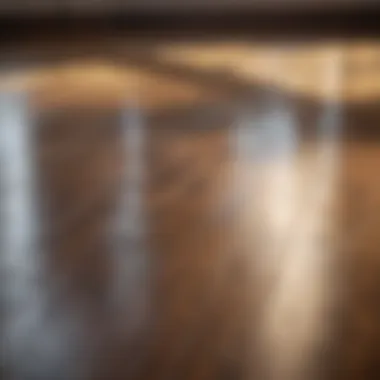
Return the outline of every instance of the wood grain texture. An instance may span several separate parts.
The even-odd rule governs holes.
[[[380,159],[378,60],[380,49],[376,39],[339,40],[298,38],[258,41],[248,38],[232,39],[133,37],[110,33],[99,36],[79,36],[74,40],[57,37],[25,42],[0,51],[3,66],[0,79],[1,226],[2,316],[2,378],[12,380],[46,379],[113,380],[125,379],[152,380],[282,380],[377,379],[379,375],[379,266],[377,170]]]

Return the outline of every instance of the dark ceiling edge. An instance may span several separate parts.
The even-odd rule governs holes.
[[[346,37],[362,35],[380,35],[380,2],[379,6],[368,8],[361,7],[337,10],[315,11],[301,11],[275,12],[265,11],[191,12],[122,12],[117,14],[110,12],[104,14],[92,13],[73,13],[65,12],[43,13],[27,15],[15,14],[0,14],[0,34],[4,39],[14,35],[20,36],[34,34],[58,33],[67,32],[68,36],[81,32],[89,32],[120,31],[133,34],[138,33],[157,35],[185,34],[198,35],[229,35],[240,34],[267,37],[265,36],[286,37],[290,35],[306,37],[322,37],[339,36]]]

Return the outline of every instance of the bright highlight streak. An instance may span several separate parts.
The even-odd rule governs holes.
[[[0,177],[2,192],[0,199],[2,233],[1,240],[1,250],[2,288],[3,292],[5,344],[1,346],[4,350],[5,366],[11,378],[19,380],[32,378],[45,379],[75,379],[74,367],[77,342],[72,341],[73,325],[66,315],[54,313],[51,307],[52,284],[47,283],[44,268],[44,255],[41,243],[40,216],[38,212],[38,198],[33,138],[33,124],[29,114],[26,94],[17,92],[0,94]]]
[[[122,142],[126,158],[124,178],[120,192],[120,202],[117,209],[115,224],[114,223],[115,233],[111,240],[113,245],[114,263],[113,298],[116,302],[117,316],[123,326],[128,326],[124,333],[137,335],[143,327],[147,315],[148,293],[148,255],[146,243],[146,217],[143,205],[145,193],[145,148],[146,132],[143,119],[138,106],[127,106],[124,112],[122,123]]]
[[[326,105],[319,124],[319,138],[316,143],[308,147],[299,144],[297,140],[297,123],[292,115],[291,104],[275,96],[263,114],[251,115],[237,128],[236,137],[237,177],[236,190],[244,203],[242,219],[242,237],[251,248],[251,252],[252,278],[257,279],[253,288],[258,284],[261,295],[259,325],[253,324],[253,344],[261,354],[261,378],[271,380],[310,380],[318,377],[313,359],[328,337],[329,321],[329,309],[333,296],[330,272],[331,249],[329,245],[334,197],[337,176],[339,152],[338,146],[341,114],[338,105]],[[339,53],[333,53],[326,62],[324,87],[330,98],[339,99],[342,67]],[[250,289],[247,296],[258,290]],[[254,309],[258,307],[255,302]]]

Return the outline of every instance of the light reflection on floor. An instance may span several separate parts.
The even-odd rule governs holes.
[[[60,314],[58,310],[51,310],[51,302],[54,291],[54,284],[48,282],[46,274],[45,260],[47,252],[41,243],[42,229],[41,201],[38,189],[38,169],[35,164],[34,135],[32,115],[29,108],[27,94],[20,92],[0,93],[0,125],[1,183],[3,191],[1,198],[1,223],[2,227],[1,266],[3,274],[1,286],[4,290],[4,316],[5,332],[3,350],[6,366],[12,379],[28,379],[32,377],[40,379],[49,379],[53,377],[57,379],[75,378],[74,364],[77,360],[75,353],[79,347],[78,334],[74,334],[75,328],[75,315]]]
[[[11,74],[0,84],[3,90],[0,100],[2,269],[5,272],[7,367],[17,380],[32,376],[49,379],[58,372],[62,379],[93,379],[83,374],[88,364],[101,371],[105,355],[119,356],[120,379],[132,374],[131,369],[139,359],[135,344],[141,335],[148,336],[153,371],[147,376],[175,380],[189,367],[219,380],[220,368],[237,366],[234,360],[247,370],[246,379],[255,378],[251,372],[259,371],[263,380],[314,380],[323,377],[314,360],[330,336],[330,323],[340,319],[332,314],[342,268],[334,268],[337,251],[333,237],[339,223],[334,203],[341,190],[341,132],[350,121],[342,119],[351,106],[360,117],[361,107],[380,93],[371,65],[378,58],[378,42],[316,43],[309,46],[246,43],[194,44],[194,46],[155,43],[145,51],[136,49],[152,65],[139,67],[136,62],[71,57],[69,62]],[[59,133],[50,150],[74,172],[77,165],[84,173],[52,173],[54,168],[43,179],[59,185],[51,185],[52,193],[60,186],[69,188],[67,198],[50,214],[59,221],[69,216],[67,226],[82,222],[56,243],[57,257],[40,245],[40,230],[45,222],[37,210],[41,203],[33,179],[37,177],[33,151],[34,119],[26,111],[24,94],[14,89],[30,90],[32,103],[44,117],[47,115],[70,135],[63,146]],[[371,146],[355,141],[345,146],[346,166],[353,170],[354,180],[347,186],[354,194],[357,190],[351,183],[362,183],[362,189],[372,189],[374,164],[379,159],[377,141]],[[376,262],[375,228],[368,232],[361,226],[364,243],[355,237],[358,251],[351,255],[361,264],[365,253],[361,247],[369,245],[367,263]],[[65,256],[67,266],[62,265],[45,279],[44,259],[51,254],[58,264],[60,255]],[[62,297],[53,276],[67,276],[72,293]],[[242,359],[239,346],[248,334],[252,357]],[[348,63],[359,66],[362,83],[347,68]],[[231,102],[232,124],[224,116],[224,104]],[[100,196],[111,198],[112,208],[95,203]],[[100,362],[81,360],[95,350]],[[209,105],[223,117],[204,116]],[[174,74],[159,65],[171,64],[180,69]],[[368,301],[370,317],[376,320],[375,305]],[[363,110],[371,114],[376,125],[376,108]],[[377,265],[361,267],[376,274]],[[49,307],[55,301],[59,307],[51,315]],[[363,213],[373,218],[376,213],[366,209]],[[134,356],[132,361],[124,360],[126,352]],[[224,78],[231,74],[235,87]],[[63,303],[71,297],[75,306]],[[239,315],[246,313],[246,326]],[[246,287],[245,271],[250,272]],[[305,139],[305,130],[313,133]]]
[[[262,278],[262,289],[268,289],[263,298],[262,326],[252,325],[254,338],[253,345],[258,344],[263,356],[262,378],[273,380],[301,380],[317,378],[312,360],[328,338],[329,323],[331,318],[329,311],[334,295],[330,287],[335,285],[331,277],[331,253],[335,251],[330,246],[331,222],[335,219],[333,204],[336,193],[339,168],[339,149],[340,113],[337,107],[326,106],[318,123],[318,138],[307,151],[297,139],[298,130],[297,119],[292,116],[292,109],[274,99],[272,104],[273,110],[269,107],[263,115],[250,114],[236,129],[236,156],[237,174],[235,188],[237,197],[243,196],[242,237],[251,246],[252,276]],[[340,75],[342,64],[340,53],[333,53],[325,69],[324,91],[332,92],[331,96],[337,98],[341,89]],[[257,330],[260,337],[257,343]]]

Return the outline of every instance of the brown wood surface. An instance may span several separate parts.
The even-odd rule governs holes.
[[[249,37],[232,38],[128,36],[118,34],[62,36],[10,44],[1,49],[0,98],[0,162],[2,350],[1,375],[4,380],[117,380],[122,379],[151,380],[368,380],[380,377],[380,252],[378,179],[380,164],[380,45],[376,38],[345,39],[282,37],[259,40]]]

